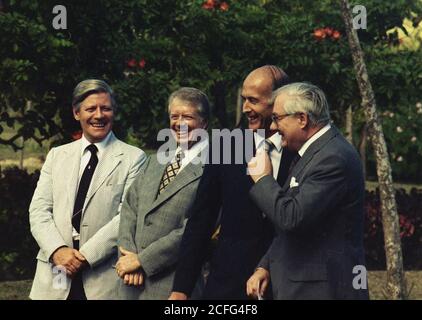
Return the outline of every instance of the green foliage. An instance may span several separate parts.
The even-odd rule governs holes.
[[[0,29],[2,33],[0,41],[0,127],[5,125],[19,128],[18,134],[7,140],[0,140],[1,143],[7,143],[17,148],[16,140],[22,136],[25,140],[34,137],[39,141],[49,138],[59,131],[58,124],[52,120],[57,112],[57,104],[60,103],[59,94],[63,80],[66,76],[66,58],[72,47],[72,43],[64,38],[62,34],[54,33],[48,28],[49,22],[40,15],[33,14],[46,8],[36,2],[28,1],[11,1],[6,5],[6,12],[0,14]],[[34,129],[38,129],[39,135],[35,135]]]
[[[5,1],[5,10],[0,15],[0,27],[3,32],[0,41],[0,134],[4,125],[20,128],[13,141],[22,136],[26,139],[36,136],[41,140],[52,136],[59,132],[63,138],[59,143],[70,141],[72,132],[80,129],[78,123],[73,119],[70,106],[72,88],[81,80],[94,77],[106,79],[116,91],[119,109],[115,130],[120,138],[125,138],[129,132],[142,147],[157,147],[156,132],[167,125],[167,98],[172,91],[181,86],[196,86],[207,93],[213,105],[213,127],[234,127],[237,91],[247,73],[255,67],[265,64],[278,64],[296,81],[309,81],[318,85],[327,93],[335,123],[341,127],[344,123],[344,110],[351,105],[356,112],[355,130],[360,130],[365,120],[359,113],[361,99],[356,83],[351,57],[337,0],[289,0],[247,0],[225,1],[228,5],[224,11],[220,6],[222,1],[213,1],[215,7],[205,8],[203,0],[174,1],[130,0],[126,1],[110,0],[85,1],[76,0],[66,4],[68,16],[68,30],[55,31],[50,24],[54,16],[51,12],[56,3],[50,0],[41,2],[25,1]],[[364,4],[368,13],[368,30],[359,30],[359,35],[366,57],[369,72],[380,112],[388,111],[400,113],[421,100],[421,49],[411,52],[395,50],[396,39],[385,32],[401,23],[406,16],[416,23],[421,17],[421,0],[400,0],[389,2],[378,0],[366,0]],[[318,37],[317,31],[326,28],[339,33],[337,37],[330,36]],[[387,140],[394,144],[389,148],[396,153],[394,131],[386,130]],[[27,101],[31,101],[30,114]],[[361,2],[351,1],[352,6]],[[3,138],[0,143],[8,143]]]
[[[0,201],[1,205],[0,210],[0,280],[21,279],[32,278],[34,271],[37,245],[30,233],[28,214],[28,208],[39,176],[39,172],[31,174],[17,168],[11,168],[1,171],[0,176]]]

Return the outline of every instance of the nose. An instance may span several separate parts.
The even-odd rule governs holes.
[[[176,119],[174,121],[174,125],[179,129],[183,127],[187,126],[187,124],[183,116],[181,115]]]
[[[243,103],[242,110],[243,113],[246,113],[251,111],[251,109],[247,100],[246,99]]]
[[[94,116],[96,118],[101,118],[103,117],[103,113],[100,106],[97,106]]]
[[[271,125],[270,126],[270,130],[276,131],[277,129],[278,131],[278,126],[275,121],[272,121]]]

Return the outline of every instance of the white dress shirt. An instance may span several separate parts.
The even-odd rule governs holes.
[[[91,157],[91,152],[86,149],[92,143],[88,141],[84,135],[83,135],[81,139],[81,158],[79,172],[78,180],[78,184],[76,190],[78,190],[80,181],[82,177],[84,171]],[[98,161],[99,163],[106,147],[111,136],[111,130],[106,137],[100,142],[93,144],[98,148],[97,155]],[[72,234],[74,240],[80,240],[80,236],[78,232],[73,227]],[[83,207],[83,212],[85,209],[86,201]],[[91,182],[92,184],[92,179]]]
[[[183,159],[182,159],[180,168],[177,173],[179,173],[191,162],[195,159],[195,164],[197,163],[201,163],[205,164],[208,154],[209,141],[208,139],[204,139],[194,144],[191,148],[187,150],[183,150],[183,155],[184,153]],[[183,149],[179,145],[171,161],[172,163],[175,159],[175,155]]]
[[[273,176],[276,181],[277,179],[278,173],[280,165],[280,163],[282,155],[282,139],[281,135],[277,132],[267,139],[269,140],[273,143],[275,147],[270,150],[269,154],[273,170]],[[265,138],[260,135],[256,133],[254,133],[254,137],[256,149],[257,151],[262,148],[264,148],[265,142],[264,144]]]
[[[83,135],[81,139],[81,159],[80,166],[78,182],[81,179],[83,172],[91,157],[91,152],[86,149],[92,143],[88,141],[84,135]],[[111,130],[106,137],[100,142],[94,143],[98,150],[97,152],[98,162],[100,162],[105,149],[111,136]]]
[[[313,142],[314,142],[319,138],[331,128],[331,126],[328,122],[328,124],[322,128],[317,132],[309,139],[308,139],[298,152],[298,154],[299,154],[301,158],[305,152]]]

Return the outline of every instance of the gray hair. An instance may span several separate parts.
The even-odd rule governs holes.
[[[287,94],[288,98],[284,103],[284,108],[286,113],[291,114],[302,112],[307,114],[312,126],[324,126],[330,122],[329,106],[324,93],[320,88],[312,84],[304,82],[295,82],[282,87],[273,92],[272,99],[272,105],[276,98],[283,93]]]
[[[117,106],[114,95],[114,93],[110,86],[105,82],[101,80],[95,79],[89,79],[79,82],[73,91],[72,104],[73,108],[79,112],[81,104],[89,95],[97,93],[109,93],[113,110],[116,110]]]
[[[197,108],[198,113],[202,119],[209,123],[210,113],[210,106],[209,101],[207,95],[200,90],[195,88],[189,87],[183,87],[171,93],[171,94],[168,100],[168,111],[170,114],[170,106],[174,99],[178,99],[182,101],[186,102]]]

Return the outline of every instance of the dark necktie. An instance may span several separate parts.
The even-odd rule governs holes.
[[[297,152],[296,154],[293,158],[289,168],[288,175],[289,177],[292,172],[296,164],[301,158],[301,157]]]
[[[161,180],[158,194],[161,194],[164,190],[176,176],[181,166],[181,162],[184,156],[183,152],[179,151],[176,155],[174,161],[168,164]]]
[[[273,142],[271,140],[268,139],[264,140],[264,149],[270,157],[271,150],[272,151],[274,147],[275,149],[275,146]]]
[[[74,207],[72,219],[72,224],[75,229],[79,234],[80,230],[80,225],[83,208],[92,177],[98,162],[98,158],[96,154],[98,150],[94,144],[90,144],[86,149],[91,152],[91,157],[86,167],[85,168],[80,181]]]

